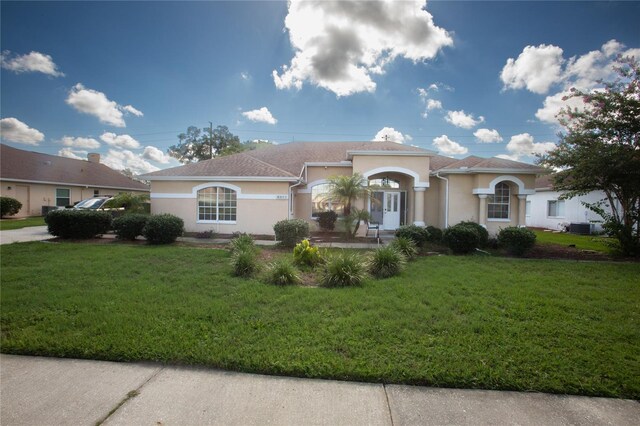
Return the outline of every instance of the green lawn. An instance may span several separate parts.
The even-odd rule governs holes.
[[[381,281],[370,280],[361,288],[330,289],[303,287],[276,288],[260,282],[229,277],[228,252],[214,249],[152,246],[26,243],[1,246],[1,324],[2,352],[113,360],[143,360],[204,365],[247,372],[464,388],[503,389],[640,398],[640,264],[524,260],[505,258],[434,256],[413,261],[400,277]]]
[[[547,231],[533,230],[536,235],[536,242],[543,244],[551,244],[560,245],[566,247],[573,244],[577,249],[586,250],[591,250],[610,254],[612,250],[606,243],[608,241],[613,241],[609,238],[602,236],[579,235],[567,233],[556,233]]]
[[[0,220],[0,230],[9,230],[25,228],[25,227],[42,226],[46,225],[44,221],[44,217],[30,217],[23,219],[4,219]]]

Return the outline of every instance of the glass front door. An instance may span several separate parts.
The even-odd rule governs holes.
[[[393,230],[397,229],[400,225],[400,192],[384,192],[383,213],[383,229],[388,230]]]

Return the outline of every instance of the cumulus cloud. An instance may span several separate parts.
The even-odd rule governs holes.
[[[84,113],[97,117],[102,122],[117,127],[125,127],[126,125],[123,116],[123,111],[138,116],[143,116],[142,112],[130,105],[122,106],[113,101],[109,100],[104,93],[91,89],[87,89],[80,82],[71,89],[65,103],[70,105],[78,111]]]
[[[467,148],[462,146],[458,143],[452,140],[446,135],[444,135],[435,138],[432,145],[438,149],[438,151],[445,155],[450,155],[465,154],[469,151]]]
[[[501,73],[500,77],[504,85],[504,89],[520,89],[526,87],[529,91],[540,94],[546,93],[552,85],[562,79],[563,50],[558,46],[542,44],[536,47],[527,45],[517,59],[509,58]]]
[[[119,170],[130,169],[135,174],[143,174],[159,170],[159,168],[153,165],[138,155],[128,150],[116,150],[110,149],[107,154],[101,161],[102,163],[115,170]]]
[[[498,131],[494,129],[481,128],[474,132],[474,136],[481,142],[486,143],[495,143],[502,142],[503,140]]]
[[[543,102],[543,106],[539,109],[537,111],[535,115],[540,121],[546,122],[552,124],[558,124],[557,116],[562,108],[574,108],[583,109],[585,105],[580,97],[569,97],[571,93],[570,91],[566,90],[553,95],[547,96]]]
[[[453,41],[447,31],[435,25],[431,14],[424,9],[425,2],[420,0],[402,1],[332,2],[291,0],[285,24],[295,54],[289,65],[283,65],[280,71],[274,70],[272,74],[277,89],[301,88],[305,81],[333,92],[338,96],[347,96],[360,92],[373,92],[377,87],[371,76],[384,73],[385,66],[399,56],[416,62],[434,58],[443,47],[452,45]]]
[[[66,147],[77,148],[96,149],[100,147],[100,143],[96,140],[92,138],[76,137],[64,136],[60,141],[62,145]]]
[[[30,145],[36,145],[44,139],[44,134],[36,129],[30,127],[16,118],[10,117],[8,118],[4,118],[0,120],[0,134],[1,138],[12,142]]]
[[[512,136],[506,148],[509,153],[507,157],[504,156],[500,158],[506,158],[514,160],[517,160],[524,156],[529,157],[538,154],[543,154],[556,148],[556,144],[552,142],[542,142],[538,143],[534,142],[534,137],[527,133],[524,133]]]
[[[273,117],[273,116],[266,106],[261,108],[249,111],[242,112],[242,115],[251,121],[256,122],[262,122],[274,125],[277,123],[277,119]]]
[[[86,159],[88,152],[83,150],[74,150],[68,147],[64,147],[66,148],[63,148],[58,151],[58,155],[61,156],[74,159],[82,160]],[[79,155],[81,154],[85,154],[83,156]]]
[[[425,106],[425,110],[422,114],[423,118],[427,118],[430,111],[437,109],[442,109],[442,105],[441,101],[429,98],[429,91],[432,90],[432,87],[435,87],[435,91],[437,91],[437,87],[434,83],[427,88],[428,89],[420,88],[417,89],[420,99]]]
[[[457,127],[466,129],[470,129],[483,122],[484,122],[484,117],[480,116],[476,120],[472,114],[466,114],[463,109],[459,111],[448,111],[445,120],[450,123]]]
[[[250,73],[246,72],[241,72],[240,75],[241,79],[247,81],[251,79],[251,77]]]
[[[407,143],[413,139],[410,135],[401,133],[402,132],[398,131],[391,127],[383,127],[374,137],[371,141],[378,141],[376,142],[387,141],[402,144],[406,141]]]
[[[16,73],[33,72],[38,72],[55,77],[60,77],[66,75],[59,71],[51,56],[39,52],[33,51],[28,54],[20,55],[13,57],[10,51],[4,51],[0,56],[0,61],[2,68],[10,70]]]
[[[163,164],[169,164],[172,158],[159,149],[153,146],[146,146],[142,154],[142,158],[153,161]]]
[[[136,149],[140,147],[140,143],[135,139],[127,134],[117,135],[114,133],[108,132],[104,132],[100,137],[101,140],[111,146],[124,149]]]

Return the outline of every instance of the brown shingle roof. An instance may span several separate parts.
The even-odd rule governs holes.
[[[432,171],[465,171],[470,173],[494,169],[497,170],[511,170],[528,173],[546,173],[545,169],[534,165],[496,157],[484,158],[474,156],[470,156],[460,160],[451,159],[447,157],[437,156],[431,159],[431,167]]]
[[[23,150],[0,144],[0,179],[17,180],[31,182],[44,182],[97,187],[101,187],[139,191],[148,191],[149,187],[142,183],[131,179],[105,165],[84,160],[80,160]]]

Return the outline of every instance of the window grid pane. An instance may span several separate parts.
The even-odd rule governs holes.
[[[487,196],[487,211],[489,219],[509,219],[509,207],[510,191],[509,187],[506,183],[502,182],[495,186],[495,194]]]
[[[214,187],[210,187],[198,191],[198,220],[213,221],[236,221],[237,201],[236,192],[228,188]]]

